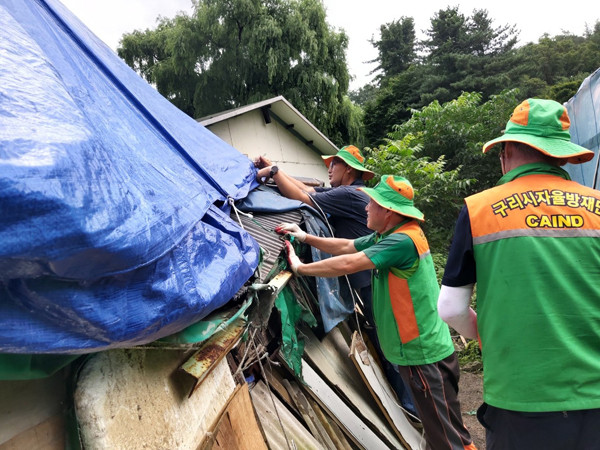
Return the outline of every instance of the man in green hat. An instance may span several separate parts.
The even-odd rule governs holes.
[[[448,327],[440,318],[436,309],[439,287],[427,240],[420,226],[424,216],[413,204],[414,191],[411,184],[404,177],[385,175],[375,188],[360,188],[370,199],[367,208],[367,225],[374,233],[357,239],[324,238],[306,234],[296,224],[283,224],[277,230],[301,239],[308,244],[336,256],[317,262],[304,264],[297,257],[289,241],[286,242],[290,267],[297,275],[333,277],[365,270],[372,270],[373,307],[376,330],[385,358],[395,366],[406,384],[410,387],[417,410],[423,424],[428,448],[440,449],[475,448],[462,420],[457,394],[459,375],[459,367]]]
[[[328,168],[329,180],[331,187],[311,187],[285,173],[280,169],[276,169],[267,158],[259,157],[254,163],[259,169],[256,176],[258,180],[271,177],[283,196],[300,201],[321,211],[333,229],[334,237],[353,239],[372,233],[366,225],[367,218],[365,208],[369,201],[369,197],[357,189],[365,186],[364,181],[372,179],[375,174],[364,167],[364,157],[356,146],[350,145],[342,148],[334,155],[322,156],[325,164]],[[358,294],[365,305],[367,317],[370,317],[371,293],[371,275],[369,270],[349,275],[348,280],[353,288]],[[352,295],[348,292],[346,279],[340,279],[340,285],[345,302],[345,308],[349,314],[354,310]]]
[[[328,168],[328,174],[331,187],[310,187],[285,173],[280,169],[275,169],[269,160],[260,156],[254,164],[259,168],[256,179],[260,180],[271,177],[283,196],[303,202],[321,211],[333,228],[335,238],[355,239],[372,233],[367,226],[367,217],[365,208],[369,201],[369,197],[359,189],[365,187],[364,182],[373,178],[375,174],[364,166],[365,158],[356,146],[349,145],[342,148],[334,155],[322,156],[325,164]],[[351,288],[358,293],[363,305],[368,324],[365,328],[381,357],[382,356],[373,325],[371,276],[370,269],[347,275]],[[384,368],[385,373],[405,408],[415,415],[414,405],[405,385],[391,366],[386,364]],[[354,304],[350,301],[353,296],[348,292],[346,279],[340,278],[341,294],[346,300],[347,312],[354,310]]]
[[[315,187],[309,186],[283,172],[280,168],[276,168],[267,158],[261,156],[254,162],[258,169],[256,177],[260,180],[271,177],[276,184],[282,195],[288,198],[302,201],[308,205],[321,210],[326,216],[335,231],[335,236],[352,239],[371,233],[366,226],[366,215],[364,208],[368,202],[368,197],[355,188],[364,187],[364,182],[373,178],[374,173],[364,167],[365,158],[356,146],[350,145],[342,148],[334,155],[322,156],[325,164],[328,168],[328,172],[330,187]]]
[[[503,135],[483,145],[484,153],[494,146],[500,145],[500,162],[503,175],[497,186],[467,198],[458,219],[442,283],[438,306],[441,317],[457,331],[468,338],[479,339],[484,367],[484,402],[478,412],[478,418],[486,429],[487,449],[571,449],[598,448],[600,417],[600,192],[571,181],[568,173],[560,167],[566,163],[577,164],[592,160],[594,153],[571,142],[569,131],[570,122],[565,106],[551,100],[529,99],[516,106]],[[469,307],[475,282],[477,285],[477,313]]]

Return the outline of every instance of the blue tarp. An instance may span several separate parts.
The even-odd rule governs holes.
[[[598,169],[600,162],[600,70],[599,68],[583,82],[575,96],[568,101],[565,105],[568,111],[571,122],[571,141],[595,152],[595,156],[590,162],[576,165],[568,164],[565,168],[569,173],[572,179],[582,184],[596,189],[600,188],[600,175]]]
[[[253,185],[255,171],[251,161],[173,106],[117,57],[57,0],[3,0],[0,4],[0,353],[83,353],[149,342],[179,331],[226,303],[255,271],[259,256],[257,243],[227,216],[227,200],[244,198]]]

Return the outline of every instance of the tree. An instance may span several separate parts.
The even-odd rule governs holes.
[[[378,51],[378,57],[374,60],[369,62],[377,62],[378,66],[372,72],[381,71],[380,78],[385,79],[399,74],[408,69],[417,60],[416,47],[416,36],[414,26],[414,21],[412,18],[402,17],[400,19],[380,26],[380,38],[378,41],[370,40],[370,42]]]
[[[463,92],[480,91],[485,99],[506,87],[509,80],[505,73],[506,69],[498,71],[498,67],[509,67],[513,49],[517,41],[516,26],[505,25],[494,28],[486,10],[474,10],[472,16],[468,17],[460,13],[457,7],[448,7],[447,9],[438,11],[431,20],[431,27],[427,32],[428,38],[421,42],[427,54],[425,61],[429,70],[422,87],[422,96],[421,107],[435,100],[445,102],[457,97]]]
[[[493,186],[502,175],[497,157],[482,154],[482,147],[484,143],[500,135],[511,112],[520,101],[518,90],[511,90],[492,97],[485,103],[481,103],[481,95],[477,93],[465,93],[453,101],[443,104],[436,101],[419,110],[414,110],[410,119],[395,128],[384,143],[374,148],[365,148],[367,168],[379,174],[399,174],[409,179],[415,189],[415,204],[426,216],[425,228],[432,248],[438,252],[445,252],[450,242],[452,229],[465,196]]]
[[[464,93],[456,99],[444,104],[435,101],[420,110],[415,110],[408,121],[396,127],[390,135],[391,139],[398,140],[407,135],[418,136],[422,149],[422,155],[436,161],[441,157],[445,158],[447,170],[460,169],[460,178],[474,180],[469,187],[469,194],[494,186],[501,174],[497,159],[481,153],[484,142],[499,136],[504,128],[508,118],[520,100],[519,91],[510,90],[491,97],[487,102],[482,103],[482,96],[477,93]]]
[[[375,97],[378,89],[376,85],[372,83],[369,83],[356,90],[348,92],[348,95],[351,101],[360,106],[364,106],[367,102],[372,101]]]
[[[411,117],[411,109],[419,107],[421,98],[420,88],[423,81],[424,67],[416,65],[395,76],[387,78],[371,100],[364,104],[365,139],[371,145],[375,146],[381,144],[388,133],[392,131],[394,125],[404,122]]]
[[[367,155],[366,167],[379,174],[396,174],[406,177],[411,183],[415,191],[415,206],[424,213],[426,219],[424,226],[432,252],[445,252],[450,241],[452,229],[465,192],[471,180],[462,179],[459,174],[460,168],[447,171],[445,158],[441,156],[435,160],[422,156],[422,134],[415,135],[410,133],[400,138],[386,139],[384,144],[375,149],[368,148],[364,150]],[[371,182],[376,183],[379,177]]]
[[[372,43],[378,50],[379,87],[374,96],[364,103],[365,116],[365,138],[372,145],[378,145],[394,126],[410,119],[411,110],[424,107],[433,101],[446,102],[456,98],[464,92],[479,92],[484,100],[512,85],[509,70],[516,64],[514,48],[517,32],[514,26],[507,25],[494,27],[486,10],[474,10],[471,16],[462,15],[456,6],[436,12],[432,19],[427,39],[415,43],[413,19],[404,17],[381,27],[381,39]],[[416,57],[415,48],[422,50],[422,56]]]
[[[162,19],[155,30],[138,31],[123,36],[118,54],[166,97],[189,115],[197,118],[282,94],[325,134],[347,136],[351,140],[360,140],[351,133],[361,129],[360,124],[351,123],[346,130],[336,130],[337,125],[350,123],[356,116],[342,117],[343,113],[350,113],[350,109],[344,107],[344,98],[348,90],[349,77],[345,56],[348,39],[343,31],[335,31],[325,22],[325,11],[321,0],[199,0],[194,3],[193,16],[181,15],[173,19]]]
[[[543,97],[550,98],[563,102],[567,100],[576,93],[580,83],[587,76],[598,68],[598,61],[600,61],[600,47],[597,43],[600,39],[600,23],[597,22],[594,31],[587,31],[585,36],[576,36],[569,34],[563,34],[552,37],[546,34],[541,37],[537,43],[530,43],[516,50],[515,62],[508,74],[514,85],[518,86],[525,97]]]

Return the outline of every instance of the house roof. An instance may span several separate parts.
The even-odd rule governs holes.
[[[270,123],[272,118],[287,129],[299,139],[320,153],[326,155],[331,155],[337,153],[338,148],[288,101],[282,96],[278,96],[273,98],[241,107],[218,113],[198,119],[199,123],[206,127],[219,122],[242,115],[248,112],[259,109],[262,111],[266,123]]]

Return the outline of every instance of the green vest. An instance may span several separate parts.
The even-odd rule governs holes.
[[[488,404],[504,409],[528,412],[559,411],[600,408],[600,192],[582,186],[569,180],[565,171],[547,165],[529,164],[509,172],[503,179],[506,183],[466,199],[473,238],[473,247],[477,273],[477,318],[484,368],[484,399]]]
[[[373,291],[373,311],[377,333],[383,353],[390,362],[403,366],[429,364],[442,360],[454,352],[454,348],[447,325],[440,318],[437,311],[437,303],[439,288],[433,262],[425,236],[416,220],[412,220],[377,238],[371,236],[371,244],[375,244],[395,233],[405,234],[413,241],[419,255],[411,269],[403,270],[393,267],[388,267],[373,271],[372,285]],[[357,245],[357,250],[361,250]]]

